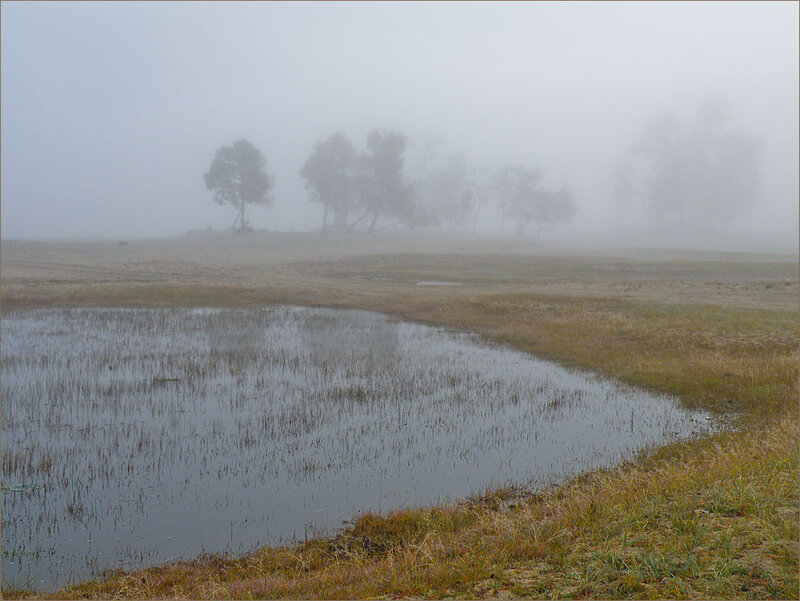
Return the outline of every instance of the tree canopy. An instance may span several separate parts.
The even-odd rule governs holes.
[[[358,152],[344,134],[338,132],[317,143],[300,171],[311,201],[323,204],[323,230],[328,226],[328,213],[333,210],[337,229],[350,230],[360,225],[371,231],[380,223],[380,227],[403,226],[410,228],[444,227],[451,231],[476,229],[479,211],[494,201],[504,220],[514,219],[516,235],[523,236],[530,223],[536,224],[539,232],[557,223],[571,220],[576,210],[573,195],[566,186],[553,190],[543,187],[541,170],[522,165],[507,165],[497,170],[472,165],[459,153],[440,153],[437,149],[440,141],[424,137],[412,147],[410,176],[406,170],[407,135],[388,129],[373,129],[367,136],[364,151]],[[355,212],[353,221],[348,224],[348,216]]]
[[[556,192],[541,186],[542,175],[540,170],[520,165],[509,165],[498,170],[493,178],[493,187],[497,200],[497,205],[504,221],[507,216],[515,220],[515,235],[524,236],[526,226],[532,222],[537,224],[539,230],[559,222],[571,220],[576,210],[572,193],[564,186]]]
[[[361,200],[368,214],[372,216],[369,229],[373,229],[379,217],[383,215],[390,216],[402,221],[410,219],[413,213],[414,200],[412,188],[404,178],[404,155],[407,143],[407,137],[398,131],[373,129],[367,137],[367,151],[361,158],[362,175]]]
[[[246,204],[269,206],[273,200],[270,194],[274,181],[266,171],[266,158],[249,140],[241,139],[228,146],[223,146],[218,149],[209,170],[204,176],[206,188],[214,193],[214,201],[221,205],[230,204],[236,208],[240,231],[245,231],[248,225],[245,215]]]
[[[312,201],[321,203],[324,207],[323,222],[323,230],[327,228],[329,211],[333,211],[336,216],[336,224],[341,227],[346,220],[346,216],[356,198],[358,167],[356,149],[343,133],[336,132],[323,142],[317,142],[314,151],[301,168],[301,176],[304,180]]]
[[[653,223],[663,226],[675,225],[684,227],[690,224],[701,223],[726,225],[745,207],[755,202],[758,180],[759,145],[755,139],[732,130],[727,119],[727,105],[720,99],[709,99],[700,106],[693,121],[688,127],[684,126],[671,114],[663,113],[652,120],[646,127],[634,150],[641,160],[647,214]]]

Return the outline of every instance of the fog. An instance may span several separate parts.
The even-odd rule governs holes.
[[[317,143],[340,131],[362,152],[374,127],[406,134],[405,175],[411,179],[427,148],[437,148],[442,156],[460,154],[471,170],[493,172],[510,163],[538,170],[545,189],[568,188],[575,205],[574,217],[544,228],[532,226],[523,235],[550,240],[619,240],[615,227],[633,242],[652,240],[647,231],[680,232],[689,221],[693,230],[782,241],[783,248],[798,249],[798,4],[782,2],[642,3],[32,3],[2,2],[1,58],[2,238],[136,237],[181,235],[188,230],[232,227],[235,208],[216,204],[203,179],[219,148],[244,137],[262,152],[274,183],[272,207],[248,206],[247,217],[253,229],[308,231],[322,226],[323,206],[311,201],[300,171]],[[664,174],[667,203],[680,195],[684,222],[647,209],[664,155],[642,152],[642,139],[660,116],[669,115],[685,142],[672,147],[670,168],[682,179],[702,148],[697,134],[709,121],[709,112],[724,121],[713,147],[729,158],[735,140],[745,149],[720,167],[719,182],[678,186]],[[497,236],[502,216],[488,202],[464,229]],[[620,203],[619,166],[627,162],[640,170],[626,203]],[[716,194],[709,210],[691,213],[692,205]],[[742,162],[753,168],[753,177],[740,184]],[[418,228],[445,232],[459,228],[441,225]],[[742,185],[753,189],[742,197]]]

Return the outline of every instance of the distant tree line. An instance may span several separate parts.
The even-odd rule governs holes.
[[[666,112],[658,115],[649,122],[628,155],[620,164],[614,176],[612,187],[617,207],[617,221],[619,226],[637,203],[643,209],[647,222],[656,227],[725,227],[747,207],[755,203],[758,188],[760,147],[757,140],[732,129],[728,119],[729,107],[721,98],[709,98],[699,106],[693,121],[683,125],[673,114]]]
[[[343,133],[335,133],[324,141],[318,142],[300,171],[311,200],[323,204],[323,229],[328,228],[328,213],[334,213],[334,223],[338,229],[350,230],[363,222],[371,232],[381,218],[394,220],[399,223],[412,221],[414,210],[414,195],[412,187],[404,172],[404,166],[407,138],[399,132],[375,129],[368,134],[365,152],[359,152]]]
[[[350,230],[361,225],[371,232],[379,222],[384,226],[403,225],[411,229],[437,227],[449,230],[475,230],[479,210],[493,204],[503,217],[513,221],[515,234],[521,237],[532,222],[539,230],[572,218],[576,209],[572,193],[565,187],[552,191],[542,185],[541,171],[520,165],[506,166],[496,171],[471,168],[462,155],[444,156],[437,154],[430,144],[424,149],[418,165],[410,170],[406,168],[405,157],[408,144],[407,136],[397,131],[375,129],[368,134],[365,149],[359,152],[344,134],[338,132],[318,143],[300,171],[311,200],[323,204],[323,230],[329,227],[328,214],[333,214],[333,226],[341,230]]]
[[[497,170],[472,168],[461,155],[440,155],[430,143],[424,147],[417,165],[411,169],[406,167],[407,135],[387,129],[373,129],[367,136],[364,149],[358,150],[343,133],[338,132],[317,143],[299,171],[311,200],[323,206],[322,228],[348,232],[359,227],[371,232],[379,227],[440,228],[450,231],[475,231],[480,211],[493,207],[499,213],[501,234],[508,220],[515,235],[523,237],[533,224],[538,232],[557,223],[571,220],[576,210],[573,194],[565,185],[555,191],[543,186],[541,170],[523,165],[506,165]],[[217,203],[236,207],[239,232],[248,229],[244,208],[249,204],[270,205],[273,181],[266,171],[266,161],[261,152],[246,140],[238,140],[231,145],[219,148],[204,181]]]

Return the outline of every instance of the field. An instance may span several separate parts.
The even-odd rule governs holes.
[[[523,243],[413,237],[326,237],[316,234],[258,234],[127,242],[2,242],[2,310],[43,307],[248,307],[279,304],[367,309],[416,322],[475,332],[519,350],[614,377],[626,383],[678,396],[686,406],[731,416],[738,429],[696,442],[672,444],[615,469],[596,471],[536,494],[510,488],[440,507],[411,508],[388,515],[362,515],[336,538],[312,540],[296,547],[262,549],[237,558],[211,557],[133,572],[117,573],[47,595],[68,598],[103,597],[486,597],[490,596],[683,598],[698,597],[798,598],[798,261],[794,256],[668,251],[571,251]],[[24,591],[6,589],[4,596],[24,595]]]

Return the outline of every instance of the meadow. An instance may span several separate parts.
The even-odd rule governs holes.
[[[3,316],[34,308],[119,307],[198,307],[243,308],[290,305],[371,310],[407,321],[478,334],[484,340],[678,399],[684,408],[705,411],[731,423],[734,429],[691,441],[673,442],[615,467],[595,469],[560,484],[537,489],[510,486],[442,504],[423,505],[379,513],[365,512],[341,532],[290,545],[265,547],[236,556],[210,556],[138,570],[118,571],[46,595],[50,597],[373,597],[377,596],[464,597],[504,596],[681,598],[700,597],[796,598],[798,594],[798,418],[798,265],[796,256],[646,250],[570,250],[506,241],[393,237],[327,237],[316,234],[259,234],[128,242],[2,242]],[[24,596],[26,591],[6,585],[5,596]]]

